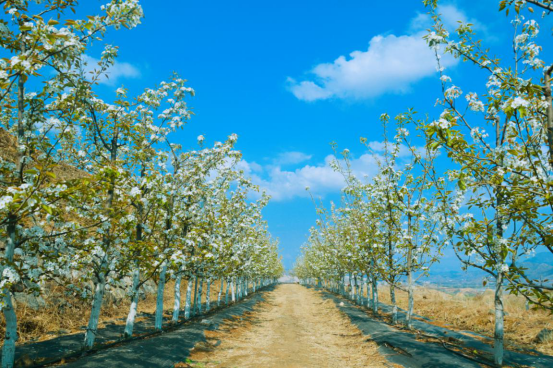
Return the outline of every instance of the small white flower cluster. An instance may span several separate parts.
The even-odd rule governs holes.
[[[138,0],[113,0],[100,8],[106,12],[109,20],[114,24],[116,29],[119,29],[121,24],[125,24],[129,28],[133,28],[140,24],[143,13],[142,7],[140,5]]]
[[[477,94],[471,92],[466,95],[466,100],[468,101],[470,109],[473,111],[478,112],[483,112],[485,111],[485,107],[483,103],[479,100]]]
[[[444,94],[446,98],[451,99],[455,99],[461,96],[462,94],[462,92],[460,88],[456,86],[451,86],[446,90]]]

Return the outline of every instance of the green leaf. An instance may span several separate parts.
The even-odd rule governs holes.
[[[42,204],[42,208],[49,214],[52,215],[53,211],[52,208],[44,204]]]
[[[44,172],[45,175],[54,179],[56,179],[56,175],[52,172]]]

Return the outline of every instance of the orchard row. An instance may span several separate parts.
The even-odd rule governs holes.
[[[1,308],[7,325],[2,355],[2,367],[13,367],[18,326],[13,299],[14,291],[39,295],[50,282],[64,285],[68,293],[90,300],[91,311],[84,344],[89,349],[94,343],[105,294],[114,288],[125,288],[131,303],[124,334],[131,336],[139,302],[139,289],[146,281],[155,280],[158,286],[156,329],[162,329],[163,293],[166,280],[171,277],[176,283],[174,321],[180,317],[180,284],[182,279],[207,281],[207,291],[214,280],[225,280],[233,295],[247,293],[248,285],[261,286],[273,281],[283,272],[276,243],[271,237],[260,212],[269,200],[237,167],[242,155],[234,149],[237,138],[235,134],[207,148],[201,135],[194,150],[185,150],[172,140],[172,134],[184,126],[191,116],[186,100],[195,92],[177,75],[134,98],[128,98],[126,89],[118,88],[113,102],[104,101],[96,92],[98,83],[105,79],[117,57],[117,47],[106,46],[98,63],[85,55],[92,43],[100,41],[109,28],[134,28],[144,15],[137,0],[112,1],[102,7],[102,14],[70,20],[78,5],[78,0],[0,1],[5,15],[0,21],[0,42],[5,59],[0,59],[0,113],[2,149],[0,160],[0,239],[3,250],[1,261]],[[190,315],[190,293],[189,289],[184,313]]]
[[[553,180],[552,173],[553,151],[553,112],[551,86],[553,68],[538,57],[542,49],[538,44],[539,25],[534,19],[534,11],[526,1],[500,1],[500,10],[513,13],[513,33],[511,57],[506,60],[491,56],[476,37],[472,26],[461,22],[454,33],[450,34],[439,13],[437,1],[425,1],[435,24],[425,38],[436,57],[443,93],[435,104],[441,111],[437,119],[419,118],[414,110],[398,115],[394,125],[387,114],[381,116],[385,134],[382,142],[361,141],[371,153],[377,172],[370,180],[364,177],[347,149],[332,167],[343,175],[346,184],[340,204],[317,208],[319,217],[295,269],[296,275],[306,282],[325,285],[335,291],[344,292],[349,284],[352,298],[368,295],[367,305],[378,312],[378,281],[389,284],[393,323],[397,322],[396,289],[408,292],[407,327],[412,328],[415,282],[428,273],[431,266],[440,261],[444,250],[453,250],[465,270],[483,270],[495,289],[495,364],[503,364],[504,307],[503,302],[505,291],[525,297],[529,304],[553,311],[552,282],[533,278],[522,263],[537,253],[553,251]],[[474,81],[484,72],[487,77],[479,95],[475,92],[464,93],[445,72],[441,60],[452,56],[475,66]],[[553,9],[551,1],[532,1],[547,16]]]

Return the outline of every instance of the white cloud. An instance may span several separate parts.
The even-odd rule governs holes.
[[[306,187],[309,187],[311,192],[316,196],[324,196],[330,193],[337,193],[346,185],[342,174],[336,172],[331,168],[330,163],[336,158],[332,155],[328,155],[322,163],[314,165],[308,165],[292,170],[283,169],[281,165],[268,165],[263,167],[263,172],[255,169],[256,163],[250,163],[244,160],[240,162],[239,166],[252,180],[254,184],[258,185],[270,195],[274,201],[282,201],[292,199],[298,197],[309,197],[310,194],[306,191]],[[377,173],[378,168],[374,157],[369,154],[365,154],[357,158],[351,159],[351,166],[354,173],[360,178],[370,179]]]
[[[279,165],[272,165],[265,167],[264,173],[255,173],[248,162],[244,161],[241,164],[241,168],[251,177],[253,182],[264,190],[276,201],[288,200],[297,197],[308,197],[309,195],[305,189],[306,187],[310,187],[311,191],[318,195],[324,195],[333,192],[339,191],[344,185],[344,181],[342,175],[333,171],[329,164],[330,160],[334,157],[328,156],[324,163],[317,165],[306,165],[300,168],[293,170],[285,170]]]
[[[327,99],[333,97],[333,93],[329,90],[322,87],[311,81],[303,81],[298,83],[295,79],[288,77],[287,82],[291,91],[298,99],[308,101],[320,100]]]
[[[305,80],[287,79],[289,89],[299,100],[310,101],[323,100],[333,98],[355,100],[369,99],[386,94],[403,94],[410,91],[415,83],[425,78],[436,74],[436,59],[434,51],[428,47],[423,37],[427,33],[424,29],[428,28],[430,18],[425,14],[419,14],[412,21],[407,34],[398,36],[394,35],[378,35],[372,38],[366,51],[353,51],[347,56],[339,56],[334,62],[317,64],[309,73],[310,77]],[[467,20],[467,16],[451,4],[440,8],[448,24],[461,20]],[[455,65],[459,62],[450,55],[442,55],[441,64],[445,67],[450,67]]]
[[[343,175],[333,170],[330,164],[337,158],[333,155],[328,155],[323,162],[316,164],[307,164],[295,169],[284,169],[283,165],[293,162],[299,163],[312,158],[313,156],[298,152],[287,152],[279,155],[267,165],[259,165],[258,163],[241,160],[236,167],[244,172],[247,176],[251,178],[253,183],[257,185],[271,196],[273,201],[284,201],[299,197],[309,197],[310,193],[306,191],[306,187],[310,187],[310,192],[317,197],[323,197],[331,193],[339,193],[346,185]],[[378,172],[378,159],[382,162],[385,149],[385,143],[378,141],[374,141],[367,143],[371,151],[358,157],[351,156],[349,161],[351,170],[356,177],[363,182],[369,182]],[[412,154],[408,147],[402,144],[399,153],[399,164],[403,165],[410,160]],[[419,147],[420,153],[424,155],[424,148]]]
[[[141,74],[139,69],[133,65],[127,62],[123,62],[115,61],[114,65],[110,67],[107,71],[107,77],[103,74],[98,81],[101,84],[112,86],[117,85],[120,79],[130,79],[139,78]],[[89,73],[98,67],[97,65],[99,60],[93,57],[84,54],[84,59],[87,64],[85,68],[85,74],[90,75]]]

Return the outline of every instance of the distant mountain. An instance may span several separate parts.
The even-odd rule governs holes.
[[[421,283],[427,282],[441,286],[454,287],[482,287],[484,279],[488,274],[478,269],[470,269],[466,271],[459,269],[457,270],[441,270],[431,271],[428,277],[420,279]]]
[[[553,254],[550,252],[541,252],[535,256],[523,262],[521,262],[521,266],[527,268],[526,274],[532,279],[537,280],[548,280],[546,281],[549,285],[553,280]]]
[[[429,277],[420,280],[422,283],[427,282],[438,285],[453,287],[482,287],[484,278],[489,275],[485,272],[474,268],[470,268],[466,271],[462,271],[459,264],[455,265],[449,263],[447,266],[441,265],[431,269]],[[545,280],[550,285],[553,281],[553,253],[549,252],[541,252],[532,257],[518,264],[527,269],[526,273],[528,277],[534,280]]]
[[[524,261],[524,263],[530,263],[537,264],[535,263],[542,264],[548,264],[553,266],[553,253],[549,252],[540,252],[533,257],[529,259]]]

